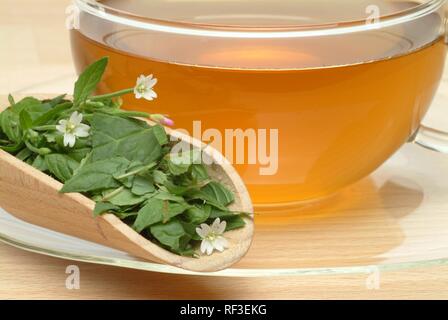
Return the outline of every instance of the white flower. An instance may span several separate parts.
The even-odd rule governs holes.
[[[150,101],[157,97],[157,95],[153,88],[157,82],[157,78],[153,78],[152,74],[148,76],[140,75],[137,79],[136,85],[134,88],[134,92],[136,99],[139,99],[143,97],[145,99]]]
[[[74,147],[77,137],[85,137],[89,136],[90,126],[82,123],[83,115],[76,111],[73,112],[68,120],[60,120],[59,123],[56,127],[58,131],[64,134],[64,138],[63,142],[65,146]]]
[[[221,252],[228,247],[228,241],[221,235],[224,233],[226,226],[226,221],[221,222],[219,218],[216,218],[211,226],[203,223],[196,230],[197,233],[202,239],[200,250],[203,253],[207,253],[209,256],[213,251],[215,249]]]

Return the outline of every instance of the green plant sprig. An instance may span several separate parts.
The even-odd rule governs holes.
[[[27,97],[17,102],[9,95],[10,106],[0,113],[0,148],[63,183],[61,193],[80,192],[96,201],[94,216],[112,212],[137,232],[169,251],[182,255],[195,256],[201,238],[195,231],[202,223],[211,224],[218,218],[226,223],[226,231],[245,226],[242,214],[233,212],[227,208],[234,200],[234,194],[222,184],[210,178],[206,167],[196,161],[198,151],[186,151],[175,157],[170,154],[173,144],[169,140],[163,127],[159,124],[152,126],[134,117],[165,119],[163,115],[152,115],[144,112],[121,110],[121,96],[134,92],[134,87],[103,95],[92,95],[106,70],[108,59],[102,58],[91,65],[81,74],[75,84],[73,99],[68,99],[65,94],[51,99],[40,100],[34,97]]]

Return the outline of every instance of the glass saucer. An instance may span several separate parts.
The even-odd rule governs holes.
[[[250,277],[307,275],[353,273],[369,273],[375,270],[385,271],[422,266],[448,264],[448,157],[413,145],[406,145],[369,177],[328,199],[296,209],[268,214],[255,214],[256,230],[253,244],[248,254],[238,263],[231,268],[215,273],[196,273],[165,265],[148,262],[113,249],[59,233],[24,222],[0,209],[0,241],[22,249],[65,259],[165,273],[211,276]]]

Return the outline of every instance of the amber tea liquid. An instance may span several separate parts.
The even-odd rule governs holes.
[[[255,203],[281,203],[312,199],[327,195],[365,176],[387,159],[416,129],[429,106],[439,83],[446,55],[446,46],[441,37],[430,38],[440,24],[438,15],[429,15],[420,21],[388,30],[337,36],[302,39],[233,39],[162,34],[107,23],[85,13],[81,17],[81,29],[71,31],[71,38],[74,58],[78,72],[102,56],[110,56],[109,68],[99,91],[103,93],[134,86],[136,77],[141,74],[153,74],[158,80],[155,90],[159,97],[152,102],[135,99],[130,95],[125,98],[125,107],[153,112],[169,114],[179,128],[185,128],[191,132],[193,120],[201,120],[201,130],[239,128],[244,130],[250,128],[278,129],[278,171],[272,176],[260,176],[260,164],[237,164],[237,169],[246,183]],[[103,2],[121,9],[146,14],[147,1],[111,0]],[[415,5],[409,2],[376,1],[384,11]],[[188,1],[179,1],[173,9],[179,11],[179,20],[191,10]],[[301,8],[304,15],[315,16],[321,3]],[[243,25],[248,21],[244,16],[233,15],[232,23]],[[275,19],[263,21],[265,15],[260,15],[260,23],[275,23]],[[350,6],[342,6],[345,15],[351,16]],[[232,12],[232,1],[223,12]]]

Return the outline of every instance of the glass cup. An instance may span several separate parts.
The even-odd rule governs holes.
[[[179,128],[219,149],[236,167],[246,184],[256,207],[269,210],[303,203],[330,195],[371,173],[408,140],[433,150],[448,152],[448,134],[420,125],[439,85],[446,57],[446,29],[445,0],[407,1],[379,0],[348,0],[331,2],[320,0],[234,0],[155,0],[150,2],[141,0],[108,0],[98,1],[76,0],[77,15],[71,33],[73,58],[78,72],[102,56],[110,56],[109,66],[99,90],[102,94],[134,85],[139,74],[152,75],[159,80],[154,89],[159,97],[151,102],[136,99],[133,95],[125,96],[125,108],[169,114]]]

